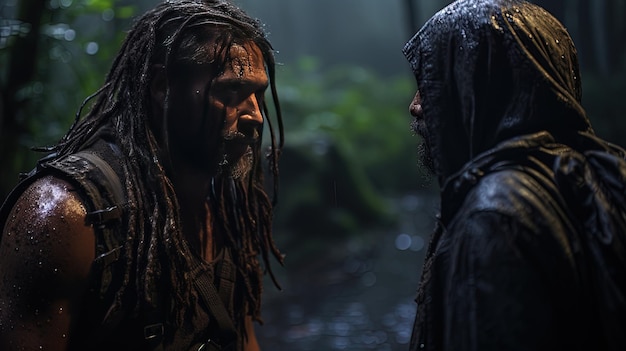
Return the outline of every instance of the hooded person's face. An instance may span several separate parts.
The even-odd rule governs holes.
[[[559,141],[581,131],[590,131],[591,127],[580,104],[581,95],[578,63],[574,45],[563,25],[541,7],[520,0],[457,0],[434,15],[404,47],[403,52],[411,65],[419,90],[410,107],[414,129],[423,139],[422,149],[428,153],[421,159],[438,177],[441,185],[458,172],[472,159],[508,139],[544,131],[551,133]]]
[[[421,96],[418,89],[409,107],[409,111],[413,118],[411,125],[411,129],[416,135],[420,136],[421,140],[420,144],[418,146],[419,161],[432,175],[436,174],[435,166],[431,154],[431,148],[429,142],[429,135],[427,130],[423,113]]]

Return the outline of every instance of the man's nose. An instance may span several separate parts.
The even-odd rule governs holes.
[[[247,124],[258,125],[263,124],[263,118],[261,100],[258,95],[253,93],[244,100],[240,106],[240,113],[239,118],[240,122]]]
[[[412,116],[417,117],[421,116],[423,112],[421,102],[422,104],[421,97],[419,91],[416,94],[409,107],[409,111]]]

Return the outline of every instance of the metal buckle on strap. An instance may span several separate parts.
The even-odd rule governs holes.
[[[196,350],[199,351],[229,351],[234,350],[234,343],[230,343],[227,345],[222,346],[216,341],[208,338],[207,342],[206,342],[199,346],[200,347]]]
[[[153,324],[145,326],[144,329],[144,336],[145,340],[151,340],[153,339],[162,337],[164,334],[164,327],[162,323],[156,323],[158,324]]]
[[[86,222],[88,225],[91,224],[101,225],[112,219],[117,219],[121,217],[121,209],[117,206],[113,206],[102,210],[98,210],[87,213],[86,218]]]

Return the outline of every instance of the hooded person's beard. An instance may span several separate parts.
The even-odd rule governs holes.
[[[432,150],[428,141],[428,132],[425,127],[423,123],[418,122],[415,118],[411,123],[411,129],[415,135],[417,135],[421,138],[421,142],[419,144],[417,148],[418,156],[418,166],[426,169],[428,174],[435,176],[436,174],[436,169],[432,155]]]

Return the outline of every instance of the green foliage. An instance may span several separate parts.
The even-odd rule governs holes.
[[[0,172],[0,197],[4,197],[15,184],[18,173],[30,170],[41,155],[31,152],[30,148],[55,144],[71,124],[78,109],[84,99],[99,88],[130,24],[130,18],[137,12],[135,4],[129,5],[125,0],[51,0],[47,1],[12,1],[0,5],[0,85],[1,98],[0,131],[2,138],[0,142],[0,158],[3,166]]]
[[[119,0],[109,0],[57,1],[53,0],[47,3],[43,16],[38,48],[39,52],[29,53],[37,56],[34,79],[18,91],[16,97],[21,104],[17,119],[23,126],[24,133],[20,142],[24,147],[39,146],[56,142],[71,123],[82,101],[99,88],[125,34],[122,29],[126,29],[130,23],[129,19],[137,12],[135,6],[118,6]],[[0,49],[0,62],[6,62],[10,59],[18,60],[21,58],[12,56],[13,43],[20,38],[8,38],[6,46]]]
[[[415,91],[415,87],[411,77],[381,77],[371,70],[361,67],[352,66],[322,67],[315,58],[304,57],[293,67],[280,67],[277,75],[281,105],[284,111],[287,140],[290,145],[305,143],[319,146],[331,142],[356,170],[360,170],[373,185],[375,190],[388,195],[405,193],[408,189],[417,189],[421,184],[416,159],[416,146],[419,140],[413,136],[409,128],[410,118],[408,107]]]
[[[415,147],[419,140],[410,133],[408,105],[415,91],[411,77],[382,77],[371,70],[354,66],[323,67],[316,58],[305,57],[292,66],[280,66],[277,71],[277,83],[285,123],[286,145],[281,158],[280,196],[275,221],[281,248],[290,253],[291,264],[316,260],[319,255],[328,255],[328,248],[338,245],[348,237],[359,242],[369,241],[372,228],[390,228],[398,223],[390,201],[407,193],[419,190],[421,177],[417,165]]]
[[[622,69],[613,73],[609,76],[605,76],[591,71],[582,73],[583,91],[583,105],[591,121],[596,133],[600,136],[623,147],[626,147],[626,143],[623,138],[626,134],[626,119],[623,117],[626,110],[626,99],[623,98],[623,94],[626,90],[626,62]]]

